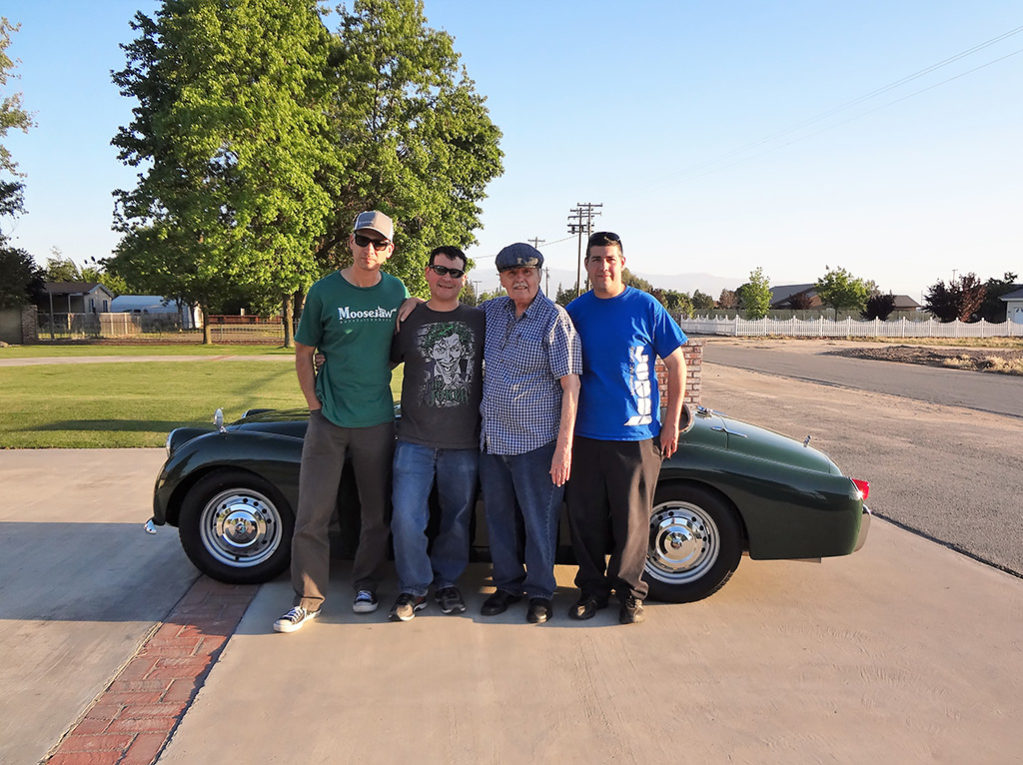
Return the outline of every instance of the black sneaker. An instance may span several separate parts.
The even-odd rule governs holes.
[[[466,606],[460,592],[457,587],[450,586],[442,588],[435,593],[435,599],[444,614],[460,614],[466,612]]]
[[[396,600],[390,612],[389,617],[392,621],[408,621],[414,618],[415,612],[424,609],[427,605],[427,600],[425,596],[418,596],[408,593],[401,593]]]
[[[643,601],[630,595],[622,601],[620,609],[619,618],[620,623],[625,624],[639,623],[643,622],[645,618],[644,614]]]
[[[310,612],[300,606],[295,606],[279,618],[274,622],[273,629],[278,632],[288,633],[300,629],[306,622],[315,618],[320,614],[320,610]]]

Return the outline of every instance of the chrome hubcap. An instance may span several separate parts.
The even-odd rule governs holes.
[[[232,566],[248,567],[256,565],[270,557],[280,545],[283,531],[278,510],[268,498],[255,490],[234,488],[222,492],[211,499],[204,508],[201,527],[202,541],[207,550],[219,561]]]
[[[699,506],[686,502],[673,501],[656,505],[651,517],[650,532],[650,544],[646,569],[649,574],[656,579],[674,584],[681,584],[695,580],[704,575],[717,559],[720,553],[720,536],[718,528],[709,514]]]

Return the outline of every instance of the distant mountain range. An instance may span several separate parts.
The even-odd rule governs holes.
[[[706,294],[717,299],[723,289],[734,290],[747,279],[738,277],[730,278],[704,273],[691,273],[668,275],[635,271],[636,275],[651,283],[655,288],[668,289],[691,294],[697,289]],[[549,276],[549,290],[545,289],[552,296],[556,294],[559,283],[564,287],[575,284],[576,274],[567,270],[551,269]]]
[[[740,277],[722,277],[704,273],[691,273],[668,275],[636,271],[637,275],[649,282],[656,288],[669,289],[690,294],[697,290],[717,299],[723,289],[734,290],[748,279]],[[541,286],[546,294],[552,297],[556,296],[559,285],[566,288],[575,284],[576,272],[563,269],[550,269]],[[467,278],[470,283],[475,282],[482,291],[492,291],[499,288],[499,282],[496,274],[491,273],[483,274],[481,269],[474,269]]]

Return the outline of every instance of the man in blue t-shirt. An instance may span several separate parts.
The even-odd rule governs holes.
[[[568,614],[574,619],[588,619],[607,605],[611,589],[615,589],[620,605],[619,621],[624,624],[642,622],[647,586],[642,577],[647,554],[650,517],[661,461],[677,451],[686,369],[682,348],[688,338],[659,302],[649,294],[624,285],[621,278],[625,262],[620,238],[611,232],[597,232],[588,239],[585,262],[592,289],[567,306],[582,342],[583,364],[572,463],[587,466],[587,478],[570,480],[566,494],[574,550],[580,566],[575,580],[581,595]],[[661,357],[668,372],[666,421],[659,423],[660,405],[654,358]],[[610,543],[612,554],[605,569],[605,555]]]

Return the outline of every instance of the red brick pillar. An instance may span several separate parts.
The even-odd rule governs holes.
[[[682,348],[687,370],[685,385],[684,402],[694,408],[699,406],[701,402],[702,374],[702,357],[705,340],[690,338]],[[667,388],[667,371],[662,362],[659,358],[656,363],[656,370],[659,388],[662,393],[662,405],[664,402],[663,395]]]

